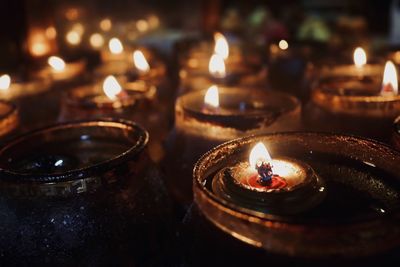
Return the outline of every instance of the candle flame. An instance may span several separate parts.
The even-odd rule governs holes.
[[[251,167],[256,168],[256,166],[263,162],[270,162],[273,160],[272,159],[267,149],[263,143],[261,142],[259,142],[253,147],[250,153],[249,159],[249,163]]]
[[[103,83],[103,90],[106,96],[111,100],[112,100],[116,99],[117,95],[121,93],[122,89],[121,85],[120,85],[115,77],[111,75],[110,75],[106,77]]]
[[[211,56],[209,63],[209,70],[210,74],[217,78],[224,78],[226,75],[225,64],[223,59],[220,55],[216,54],[215,54]]]
[[[45,31],[41,29],[34,29],[29,33],[28,40],[28,47],[30,54],[36,57],[39,57],[44,56],[49,54],[51,50],[51,46],[48,38]]]
[[[150,69],[150,67],[144,55],[140,50],[136,50],[133,54],[133,58],[134,64],[137,70],[142,73],[147,73]]]
[[[217,86],[216,85],[212,85],[214,86],[209,87],[204,97],[204,103],[215,108],[218,108],[219,106],[219,91]]]
[[[287,50],[289,46],[288,42],[285,40],[280,40],[280,43],[279,41],[278,45],[281,50]]]
[[[228,58],[229,54],[229,46],[227,41],[224,35],[218,32],[217,31],[214,35],[215,46],[214,49],[214,53],[219,55],[225,60]]]
[[[109,48],[111,52],[111,53],[116,54],[121,54],[123,51],[123,46],[121,42],[118,38],[111,38],[109,42]]]
[[[92,47],[95,48],[99,48],[103,46],[104,44],[104,39],[102,35],[98,33],[93,33],[95,34],[92,34],[89,40]]]
[[[364,50],[360,47],[357,47],[354,51],[353,57],[355,66],[358,68],[361,68],[366,64],[367,60],[366,54]]]
[[[0,76],[0,89],[2,90],[6,90],[10,87],[11,81],[11,79],[9,75],[7,74],[5,74]]]
[[[142,19],[143,20],[139,20],[136,22],[136,26],[139,32],[146,32],[149,28],[149,24],[146,20]]]
[[[385,65],[381,94],[384,95],[397,95],[398,93],[398,82],[396,68],[394,64],[390,61],[387,61]]]
[[[52,56],[48,58],[48,64],[56,71],[62,71],[64,70],[66,65],[63,59],[59,57],[55,56]]]
[[[112,21],[108,18],[104,18],[106,19],[101,20],[99,24],[99,25],[101,29],[101,30],[106,31],[110,31],[112,27]]]
[[[69,44],[73,45],[77,45],[81,43],[81,36],[77,31],[73,30],[69,31],[66,35],[66,39]]]

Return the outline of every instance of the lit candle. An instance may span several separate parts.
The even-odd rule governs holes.
[[[133,54],[133,60],[136,71],[137,70],[139,74],[144,75],[148,74],[150,70],[150,68],[149,64],[146,59],[142,51],[138,50],[135,50]]]
[[[27,77],[26,79],[22,79],[18,76],[11,76],[8,74],[0,75],[0,99],[4,99],[8,100],[17,99],[25,96],[39,94],[46,91],[50,88],[51,83],[50,79],[41,76]]]
[[[85,61],[83,60],[72,62],[67,63],[60,57],[56,56],[52,56],[47,59],[48,67],[43,68],[40,72],[39,75],[45,76],[49,75],[53,80],[58,81],[64,81],[71,80],[77,78],[84,72],[86,65]]]

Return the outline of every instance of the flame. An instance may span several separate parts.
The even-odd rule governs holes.
[[[112,27],[112,21],[108,18],[104,18],[106,19],[101,20],[99,24],[101,30],[106,31],[110,31]]]
[[[118,38],[112,38],[109,42],[109,48],[111,52],[111,53],[115,54],[119,54],[123,52],[123,46],[121,42]]]
[[[227,41],[224,35],[218,32],[214,34],[215,45],[214,49],[214,53],[219,55],[225,60],[228,58],[229,54],[229,46]]]
[[[46,28],[45,33],[46,37],[50,39],[55,39],[57,35],[57,32],[55,27],[53,26],[48,26],[50,27]]]
[[[278,44],[279,48],[282,50],[287,50],[289,46],[288,42],[285,40],[280,40]]]
[[[354,51],[353,60],[354,58],[354,63],[357,68],[361,68],[366,64],[367,60],[365,51],[360,47],[357,47]]]
[[[11,81],[11,79],[9,75],[7,74],[5,74],[0,76],[0,89],[2,90],[6,90],[10,87]]]
[[[214,77],[219,78],[224,78],[226,75],[225,64],[223,59],[220,55],[216,54],[215,54],[211,56],[209,63],[209,71]]]
[[[381,94],[384,95],[397,95],[398,93],[398,82],[396,68],[392,61],[387,61],[385,65]]]
[[[251,167],[256,168],[257,164],[258,164],[261,162],[270,162],[273,160],[272,159],[267,149],[263,143],[261,142],[260,142],[256,144],[251,151],[249,157],[249,163]]]
[[[139,72],[143,73],[147,73],[150,69],[150,67],[144,55],[140,50],[135,50],[133,54],[133,59],[135,67],[137,68]]]
[[[64,61],[64,60],[59,57],[53,56],[52,56],[48,58],[48,64],[56,71],[62,71],[64,70],[66,65]]]
[[[149,23],[145,20],[141,19],[143,20],[139,20],[136,22],[136,26],[139,32],[146,32],[149,28]]]
[[[38,57],[46,55],[50,53],[51,47],[49,40],[46,35],[45,31],[41,29],[35,29],[29,33],[28,40],[28,48],[31,55]]]
[[[214,86],[209,87],[204,97],[204,103],[209,106],[211,106],[215,108],[218,108],[219,106],[219,93],[218,88],[216,85],[212,85]]]
[[[99,48],[103,46],[104,44],[104,39],[102,35],[98,33],[95,33],[91,35],[89,40],[92,47],[95,48]]]
[[[81,43],[81,36],[77,31],[73,30],[69,31],[66,35],[66,39],[69,44],[73,45],[77,45]]]
[[[111,100],[112,100],[116,99],[117,95],[121,93],[122,89],[121,85],[120,85],[115,77],[111,75],[110,75],[106,77],[103,83],[103,90],[106,96]]]

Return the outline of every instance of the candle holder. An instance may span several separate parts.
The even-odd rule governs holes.
[[[163,247],[166,243],[159,237],[167,233],[169,222],[169,204],[164,187],[158,172],[148,158],[146,148],[148,140],[148,133],[133,122],[118,120],[96,120],[62,124],[32,132],[6,144],[0,151],[1,223],[2,234],[0,241],[3,264],[22,264],[28,261],[35,265],[51,264],[80,265],[100,264],[145,265],[165,256]],[[157,240],[153,239],[154,232],[159,233]]]
[[[175,126],[167,140],[167,155],[165,163],[169,178],[171,188],[179,202],[190,203],[192,196],[191,181],[187,178],[191,173],[194,164],[201,155],[216,145],[228,140],[252,134],[298,129],[301,125],[301,109],[300,102],[295,98],[289,95],[277,92],[257,89],[245,89],[234,87],[219,87],[219,97],[221,102],[220,107],[215,109],[206,107],[203,101],[206,91],[195,91],[184,94],[177,99],[175,107]]]
[[[363,257],[384,253],[400,246],[399,226],[396,222],[398,216],[400,200],[399,194],[400,182],[398,161],[400,157],[399,153],[377,142],[348,136],[328,134],[308,133],[283,133],[278,134],[254,136],[235,140],[214,148],[203,156],[195,166],[193,187],[195,203],[208,221],[230,236],[257,248],[262,248],[270,253],[310,259],[324,259],[334,257],[345,259]],[[240,190],[232,194],[232,188],[237,190],[237,185],[222,184],[221,171],[227,168],[231,168],[248,159],[250,149],[258,142],[263,142],[268,148],[273,158],[277,157],[286,162],[301,162],[294,167],[299,170],[305,170],[304,174],[309,180],[304,183],[300,180],[302,187],[294,188],[290,192],[288,185],[279,190],[265,191],[258,191],[256,196],[253,190],[240,186]],[[294,208],[285,205],[295,199],[313,204]],[[308,194],[298,194],[307,187]],[[281,205],[287,209],[273,209]],[[268,201],[260,206],[263,198]],[[290,169],[286,169],[286,173],[291,173]]]
[[[12,132],[18,127],[19,123],[18,109],[17,109],[16,105],[13,104],[9,102],[3,101],[0,100],[0,137],[3,137],[7,135]]]
[[[362,135],[367,137],[376,138],[383,141],[389,141],[391,133],[391,129],[393,121],[399,114],[400,104],[400,95],[380,95],[380,84],[374,83],[369,85],[358,81],[354,82],[335,82],[322,84],[312,92],[312,100],[310,104],[306,109],[306,117],[305,121],[311,129],[327,131],[341,131],[347,133]]]

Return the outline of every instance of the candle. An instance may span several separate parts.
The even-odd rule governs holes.
[[[299,101],[294,97],[278,92],[255,89],[246,89],[235,87],[223,87],[214,85],[206,90],[199,90],[186,93],[176,99],[175,110],[175,125],[167,140],[167,154],[165,162],[166,168],[172,178],[170,182],[179,201],[186,202],[191,199],[191,181],[187,179],[190,174],[193,165],[200,155],[212,147],[225,141],[248,135],[269,132],[295,130],[300,127],[301,107]]]
[[[397,91],[398,84],[396,70],[392,62],[387,62],[384,72],[382,84],[376,82],[369,85],[347,83],[344,88],[340,82],[337,84],[333,81],[330,83],[322,84],[312,92],[312,103],[306,117],[310,126],[328,130],[340,130],[355,134],[360,134],[385,141],[387,141],[391,133],[391,126],[393,121],[400,113],[400,98]]]
[[[86,61],[82,60],[71,62],[66,62],[60,57],[56,56],[52,56],[47,59],[48,66],[43,68],[39,71],[39,75],[46,77],[50,76],[53,80],[58,82],[69,81],[79,78],[85,70],[86,66]]]
[[[308,133],[275,133],[275,134],[252,136],[234,140],[214,148],[203,155],[197,162],[193,172],[194,202],[201,215],[205,230],[216,226],[222,244],[229,243],[234,238],[239,240],[246,251],[265,249],[267,255],[274,253],[287,256],[314,259],[337,257],[354,259],[391,251],[398,246],[399,234],[395,234],[400,227],[394,218],[398,215],[400,177],[399,154],[386,146],[374,141],[343,135]],[[336,237],[346,235],[345,239]],[[258,262],[264,259],[257,257]]]

